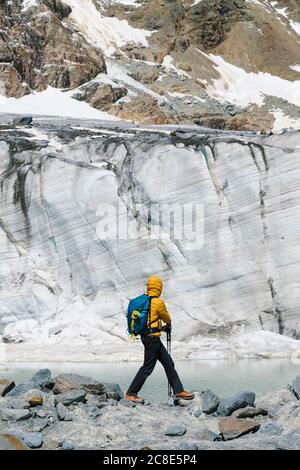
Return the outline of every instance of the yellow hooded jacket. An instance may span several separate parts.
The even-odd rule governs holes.
[[[149,317],[149,328],[158,328],[159,331],[151,334],[151,336],[160,336],[162,327],[162,321],[168,325],[171,325],[171,319],[169,314],[166,308],[165,303],[159,296],[160,296],[163,288],[163,284],[161,279],[157,276],[151,276],[147,282],[147,295],[153,297],[151,301],[151,309]]]

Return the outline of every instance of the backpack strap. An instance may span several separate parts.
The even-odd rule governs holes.
[[[155,333],[160,330],[157,328],[151,328],[151,301],[153,298],[157,298],[157,296],[151,296],[149,302],[148,312],[147,323],[147,329],[145,335],[151,334],[153,333]]]

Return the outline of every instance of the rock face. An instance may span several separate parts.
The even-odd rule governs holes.
[[[255,401],[255,394],[252,392],[243,392],[241,393],[223,400],[220,403],[217,410],[218,414],[225,416],[230,416],[235,410],[249,406],[253,406]]]
[[[22,2],[4,2],[0,7],[0,23],[2,30],[0,41],[0,55],[3,61],[0,68],[0,74],[2,86],[1,93],[7,96],[21,97],[32,90],[43,90],[47,85],[63,88],[73,88],[94,78],[98,73],[106,70],[104,58],[101,50],[87,43],[84,37],[68,26],[61,20],[70,14],[71,8],[59,1],[48,0],[41,2],[37,2],[30,8],[22,9]]]
[[[228,440],[235,439],[251,432],[255,432],[259,429],[260,425],[256,421],[252,420],[247,420],[231,417],[220,420],[219,424],[219,428],[221,433],[224,440]]]
[[[299,348],[299,322],[294,313],[300,306],[299,296],[293,287],[299,264],[298,241],[293,224],[298,214],[299,132],[270,136],[214,132],[203,129],[131,129],[127,126],[107,127],[102,123],[36,120],[31,128],[15,129],[13,135],[0,127],[0,159],[3,195],[0,199],[1,243],[4,252],[0,270],[1,292],[0,336],[27,342],[27,356],[47,360],[46,352],[50,347],[53,360],[69,357],[117,360],[136,359],[136,353],[127,339],[124,313],[129,299],[144,290],[147,277],[155,272],[164,279],[164,298],[174,319],[174,354],[180,358],[254,357],[258,352],[267,358],[275,354],[285,358]],[[158,231],[158,211],[160,203],[197,208],[199,240],[190,232],[183,237],[168,235],[169,219],[164,222],[165,238],[148,239],[149,230]],[[112,210],[112,230],[115,211],[120,208],[122,227],[128,225],[137,232],[136,237],[116,237],[114,232],[108,241],[102,232],[101,211]],[[67,376],[55,380],[54,391],[60,392],[74,388],[81,388],[101,395],[105,393],[105,384]],[[7,396],[19,396],[37,385],[31,383],[15,387]],[[15,359],[20,352],[13,343],[3,345]],[[49,336],[48,332],[55,324],[63,331],[60,335]],[[57,302],[61,302],[61,308],[57,313]],[[252,399],[242,406],[253,405]]]
[[[192,123],[214,128],[265,131],[286,127],[299,128],[300,119],[299,102],[296,93],[287,97],[285,92],[288,82],[278,82],[278,77],[290,81],[290,87],[297,87],[298,73],[297,67],[300,62],[298,26],[300,9],[294,0],[263,1],[231,0],[171,0],[156,0],[135,3],[86,0],[84,11],[80,0],[37,0],[28,4],[21,0],[0,3],[0,95],[19,98],[35,91],[43,91],[49,85],[69,92],[74,89],[74,98],[88,103],[95,108],[126,120],[148,124]],[[259,88],[260,72],[270,74],[263,79],[270,81],[270,86]],[[251,73],[257,74],[255,84]]]

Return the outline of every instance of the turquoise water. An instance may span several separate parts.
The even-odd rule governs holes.
[[[199,391],[209,389],[222,396],[227,396],[241,390],[249,390],[258,393],[274,390],[291,382],[300,372],[300,365],[293,364],[289,359],[268,359],[250,360],[230,361],[226,360],[204,361],[176,361],[176,368],[186,389]],[[47,367],[51,370],[53,376],[63,373],[75,373],[92,377],[100,381],[117,382],[125,392],[141,364],[136,363],[35,363],[31,364],[23,363],[6,363],[0,365],[0,377],[9,377],[19,383],[28,380],[38,369]],[[142,396],[149,400],[156,402],[167,399],[167,381],[162,366],[158,363],[153,373],[147,380],[141,392]]]

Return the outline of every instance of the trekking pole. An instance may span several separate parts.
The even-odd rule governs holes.
[[[167,334],[167,351],[170,356],[171,356],[171,332],[168,331]],[[172,391],[170,381],[168,381],[168,397],[170,398],[172,394]]]

